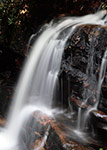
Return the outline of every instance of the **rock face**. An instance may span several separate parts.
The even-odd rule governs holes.
[[[69,108],[75,111],[76,112],[78,112],[78,106],[87,109],[93,106],[96,102],[97,97],[98,93],[98,81],[100,70],[102,60],[105,50],[106,52],[107,46],[107,28],[102,26],[90,25],[82,25],[76,29],[75,33],[71,36],[67,42],[64,52],[62,60],[61,68],[59,76],[60,81],[60,101],[61,105],[63,102],[63,107],[65,108]],[[106,114],[107,114],[107,72],[106,72],[104,80],[102,84],[100,96],[100,101],[98,107],[98,109]],[[93,127],[95,128],[99,128],[97,125]],[[95,118],[99,117],[97,116],[99,115],[94,115]],[[90,124],[94,124],[93,120]],[[99,130],[96,130],[97,135]],[[102,120],[98,119],[100,123],[100,121]]]
[[[107,146],[106,139],[107,141],[107,115],[104,113],[100,111],[92,111],[90,115],[91,115],[90,119],[91,117],[90,121],[94,134],[95,138],[99,141],[100,144],[103,140],[103,145]]]
[[[61,93],[63,96],[64,105],[68,105],[68,98],[70,102],[76,100],[76,99],[83,102],[87,100],[88,105],[89,104],[93,104],[96,99],[97,89],[98,80],[100,69],[102,58],[106,49],[107,45],[107,40],[106,42],[107,36],[107,28],[105,27],[98,26],[92,25],[85,25],[78,27],[75,32],[69,39],[66,45],[62,60],[61,70],[59,75],[61,88],[62,86],[63,88],[63,93]],[[105,94],[107,89],[106,86],[106,80],[107,76],[105,76],[104,82],[102,86],[101,99],[101,103],[102,105],[106,105],[106,94]],[[106,111],[106,108],[100,108],[102,107],[99,108],[103,110],[101,111]]]

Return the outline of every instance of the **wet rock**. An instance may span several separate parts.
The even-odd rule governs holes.
[[[58,134],[57,134],[55,130],[52,126],[51,124],[52,120],[53,119],[47,116],[47,115],[40,112],[41,111],[36,111],[33,115],[28,121],[27,124],[25,124],[22,130],[20,135],[20,139],[19,144],[20,142],[19,148],[25,150],[33,150],[35,149],[40,150],[63,150],[63,147],[60,139]]]
[[[70,149],[77,150],[95,150],[92,147],[84,144],[81,144],[81,142],[77,142],[77,137],[75,137],[74,132],[72,135],[72,131],[66,129],[71,129],[67,126],[67,122],[71,124],[68,118],[68,121],[67,118],[63,117],[61,122],[61,116],[59,116],[59,119],[52,118],[43,113],[39,112],[41,111],[36,111],[28,121],[26,125],[26,122],[23,127],[20,136],[19,140],[20,139],[19,143],[20,143],[18,148],[20,149],[27,150],[64,150],[72,150]],[[70,136],[73,135],[74,137]]]
[[[73,125],[72,119],[68,119],[63,116],[62,115],[62,119],[60,115],[59,119],[57,118],[58,120],[56,122],[52,122],[51,124],[54,129],[60,138],[61,141],[63,146],[64,150],[95,150],[92,146],[88,146],[91,144],[87,143],[86,145],[86,141],[83,141],[85,140],[81,138],[83,137],[79,138],[78,138],[77,134],[76,136],[73,129],[71,129],[72,123]]]
[[[90,114],[90,121],[93,123],[90,124],[91,128],[94,133],[95,138],[100,142],[98,143],[101,143],[106,146],[107,146],[106,139],[107,141],[107,115],[104,113],[100,111],[92,111]]]
[[[106,51],[107,45],[107,28],[102,26],[90,25],[83,25],[79,27],[78,27],[73,35],[68,39],[64,52],[62,59],[61,67],[59,76],[60,88],[60,100],[62,104],[63,102],[63,106],[72,112],[73,110],[77,115],[78,113],[78,107],[81,107],[83,112],[87,112],[84,110],[87,110],[93,107],[96,102],[97,96],[99,94],[100,94],[100,101],[98,107],[99,112],[92,112],[90,115],[90,121],[88,124],[90,127],[88,130],[90,132],[90,128],[95,132],[94,136],[96,135],[97,139],[99,139],[100,143],[102,140],[104,144],[106,143],[107,135],[107,104],[107,71],[101,88],[101,92],[102,93],[98,93],[98,82],[101,64],[104,53]]]
[[[6,120],[1,116],[0,117],[0,126],[2,127],[6,124]]]
[[[73,97],[82,104],[82,103],[86,103],[88,107],[88,105],[93,105],[96,101],[98,80],[100,69],[102,58],[106,49],[107,45],[107,41],[104,39],[107,39],[107,28],[102,26],[92,25],[82,25],[76,29],[75,33],[71,36],[67,42],[64,52],[62,60],[60,74],[59,73],[60,84],[60,88],[62,88],[60,91],[61,102],[63,102],[65,107],[69,105],[69,103],[72,103]],[[105,86],[106,84],[106,76],[103,85],[101,96],[100,96],[103,108],[100,107],[100,110],[106,112],[105,102],[106,96],[107,87]]]

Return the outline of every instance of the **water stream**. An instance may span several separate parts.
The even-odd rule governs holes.
[[[47,24],[36,40],[34,44],[31,52],[28,59],[26,61],[17,86],[15,92],[7,120],[7,123],[4,129],[3,128],[0,134],[0,150],[21,150],[17,148],[18,143],[20,145],[19,141],[19,137],[21,129],[25,120],[27,120],[32,113],[37,110],[39,110],[48,115],[52,115],[53,110],[51,109],[52,103],[53,94],[54,92],[56,83],[58,79],[58,73],[60,69],[61,60],[64,49],[66,42],[71,34],[73,34],[77,26],[81,24],[100,24],[104,25],[104,20],[102,19],[106,12],[102,11],[95,14],[88,15],[81,17],[66,17],[56,23],[52,21],[50,24]]]
[[[78,109],[78,111],[77,124],[77,130],[80,131],[81,131],[81,121],[82,117],[81,119],[82,115],[82,111],[80,106]]]
[[[101,87],[104,80],[107,66],[107,50],[106,50],[102,59],[102,61],[100,69],[99,77],[98,82],[98,86],[96,99],[97,101],[95,105],[96,110],[97,109],[100,99]]]
[[[100,101],[100,97],[102,84],[104,80],[107,67],[107,50],[106,50],[102,59],[101,64],[99,75],[97,86],[96,99],[96,103],[92,105],[94,106],[90,107],[90,109],[88,108],[85,112],[84,110],[84,115],[82,123],[82,129],[85,129],[88,119],[89,115],[91,111],[96,110],[98,109],[98,105]],[[81,113],[80,107],[78,113],[77,126],[77,130],[81,131],[80,130],[80,118],[82,111]],[[87,92],[86,94],[88,94]]]

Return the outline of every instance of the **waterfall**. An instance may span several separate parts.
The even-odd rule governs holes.
[[[31,52],[28,59],[26,61],[22,72],[17,86],[15,92],[9,113],[9,114],[5,128],[1,131],[0,136],[0,150],[20,150],[17,148],[18,142],[18,140],[20,132],[24,122],[34,111],[39,110],[47,114],[48,115],[52,115],[52,102],[53,94],[58,74],[60,68],[61,60],[65,45],[70,35],[74,33],[76,27],[82,24],[103,24],[104,26],[104,20],[102,20],[102,19],[106,12],[102,11],[95,14],[88,15],[81,17],[66,17],[56,23],[53,21],[49,24],[46,25],[45,28],[40,34],[34,44]]]

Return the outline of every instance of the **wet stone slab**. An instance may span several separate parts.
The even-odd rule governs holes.
[[[72,127],[72,121],[64,116],[60,116],[56,118],[51,118],[42,113],[38,111],[33,114],[31,119],[28,122],[26,126],[24,126],[21,132],[20,137],[20,144],[19,149],[22,150],[95,150],[97,149],[93,147],[102,147],[95,144],[95,143],[90,140],[90,142],[85,144],[86,140],[83,144],[83,138],[82,136],[79,140],[77,137],[74,133]]]

